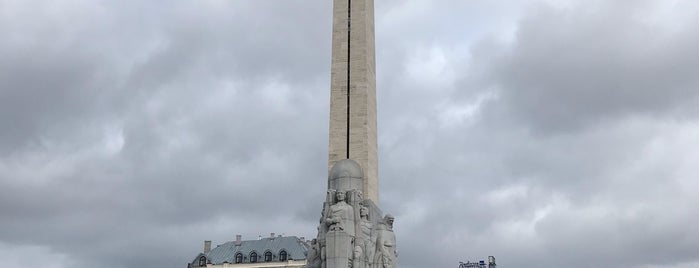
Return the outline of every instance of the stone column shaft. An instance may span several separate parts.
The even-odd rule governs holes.
[[[333,11],[332,59],[331,70],[331,94],[330,117],[329,146],[329,170],[336,161],[348,158],[347,153],[349,149],[349,158],[358,162],[364,171],[365,179],[363,188],[364,196],[378,205],[377,123],[375,61],[374,0],[334,0]],[[347,122],[349,118],[349,148],[347,144],[348,131]],[[349,117],[347,111],[348,107],[348,79],[349,81]],[[348,34],[348,20],[350,25]]]

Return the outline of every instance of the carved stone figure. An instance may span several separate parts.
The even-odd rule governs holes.
[[[342,191],[338,191],[336,194],[337,202],[329,208],[329,212],[325,221],[328,226],[328,231],[343,231],[352,237],[356,236],[355,235],[354,220],[354,211],[352,207],[345,202],[346,197],[346,193]]]
[[[326,251],[327,245],[326,241],[327,225],[324,223],[325,219],[326,211],[329,210],[329,202],[331,202],[332,198],[336,193],[333,191],[327,191],[326,201],[323,205],[323,209],[321,212],[320,223],[319,221],[317,240],[320,262],[321,262],[319,268],[326,268]]]
[[[310,244],[307,267],[314,268],[397,268],[397,255],[395,237],[393,230],[394,217],[387,215],[382,220],[376,221],[371,217],[380,215],[380,210],[370,201],[364,200],[361,191],[356,189],[346,191],[342,190],[329,189],[323,207],[318,228],[318,237]]]
[[[357,252],[361,255],[357,256],[355,254],[355,262],[363,263],[366,268],[373,262],[374,248],[375,241],[372,238],[373,223],[369,219],[369,209],[365,206],[360,206],[359,212],[360,216],[360,219],[358,223],[359,229],[357,234],[357,238],[355,244],[355,252]]]
[[[384,218],[383,222],[379,226],[377,233],[376,249],[376,253],[374,257],[374,267],[381,268],[391,268],[396,267],[397,254],[396,245],[395,235],[393,232],[393,227],[394,217],[389,214],[387,214]]]

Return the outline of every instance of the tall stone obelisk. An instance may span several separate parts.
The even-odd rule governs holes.
[[[333,13],[330,122],[329,139],[329,170],[337,161],[345,159],[353,159],[360,165],[363,170],[365,178],[362,189],[366,198],[371,200],[378,205],[377,120],[375,62],[374,0],[334,0]]]
[[[389,214],[384,214],[378,205],[376,89],[375,76],[374,10],[374,0],[334,0],[333,9],[333,30],[331,78],[331,90],[328,189],[319,221],[317,238],[311,241],[306,268],[348,268],[397,267],[396,239],[393,229],[394,217]]]

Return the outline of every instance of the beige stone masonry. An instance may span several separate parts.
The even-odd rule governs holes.
[[[334,0],[333,11],[333,24],[331,78],[331,95],[330,118],[329,147],[329,170],[336,161],[347,158],[347,76],[348,46],[350,50],[350,138],[349,157],[359,163],[363,170],[366,178],[363,189],[364,195],[378,205],[377,123],[375,63],[374,0],[351,0],[351,39],[348,45],[348,10],[349,0]]]

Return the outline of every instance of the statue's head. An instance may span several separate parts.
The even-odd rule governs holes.
[[[395,218],[390,214],[386,214],[384,218],[384,221],[389,228],[392,229]]]
[[[360,206],[360,217],[367,216],[369,215],[369,212],[367,207],[365,206]]]
[[[345,201],[346,197],[346,193],[343,191],[339,191],[336,193],[336,197],[338,202],[343,201]]]

